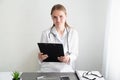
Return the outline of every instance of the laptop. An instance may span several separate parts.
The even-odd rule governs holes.
[[[42,54],[47,54],[48,56],[48,58],[43,61],[45,62],[59,62],[59,59],[58,61],[57,57],[64,56],[64,54],[63,45],[59,43],[38,43],[38,48],[39,46],[40,52],[44,53]]]

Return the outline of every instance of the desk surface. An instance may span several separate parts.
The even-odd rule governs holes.
[[[43,79],[38,79],[41,80],[60,80],[60,77],[64,76],[62,77],[66,76],[64,77],[69,77],[70,79],[71,80],[78,80],[78,79],[75,73],[58,73],[60,72],[57,73],[53,72],[55,73],[49,72],[51,73],[46,73],[32,72],[22,72],[22,76],[21,74],[22,80],[37,80],[37,77],[41,77],[41,76],[45,78]],[[0,72],[0,80],[12,80],[12,72]],[[79,71],[80,75],[80,79],[83,80],[89,80],[82,77],[82,76],[84,72],[87,72],[85,71]],[[96,78],[96,80],[106,80],[103,78]],[[99,74],[99,72],[97,71],[91,71],[94,73]]]
[[[77,78],[75,73],[58,73],[54,72],[48,73],[37,73],[33,72],[33,73],[26,72],[21,75],[22,79],[23,80],[37,80],[37,77],[45,77],[42,79],[38,79],[41,80],[60,80],[60,77],[69,77],[70,79],[71,80],[78,80],[78,78]]]

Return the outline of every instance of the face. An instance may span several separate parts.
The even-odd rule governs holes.
[[[64,11],[60,10],[54,10],[52,14],[52,18],[53,22],[55,25],[55,26],[59,27],[60,26],[64,26],[66,21],[66,15]]]

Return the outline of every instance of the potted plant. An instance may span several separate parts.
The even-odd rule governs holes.
[[[12,80],[20,80],[20,73],[16,71],[15,70],[12,74],[13,78]]]

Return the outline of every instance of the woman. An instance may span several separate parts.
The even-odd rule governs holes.
[[[39,61],[40,59],[40,64],[41,66],[40,71],[47,72],[72,72],[74,71],[73,67],[74,69],[74,65],[78,52],[78,33],[68,25],[66,21],[67,15],[66,10],[64,6],[60,4],[57,4],[53,6],[51,10],[51,15],[53,22],[53,26],[51,28],[44,31],[43,32],[41,38],[41,43],[62,43],[64,48],[64,55],[66,56],[61,56],[57,58],[60,62],[41,62],[44,60],[48,58],[49,56],[43,53],[39,53],[38,55]]]

